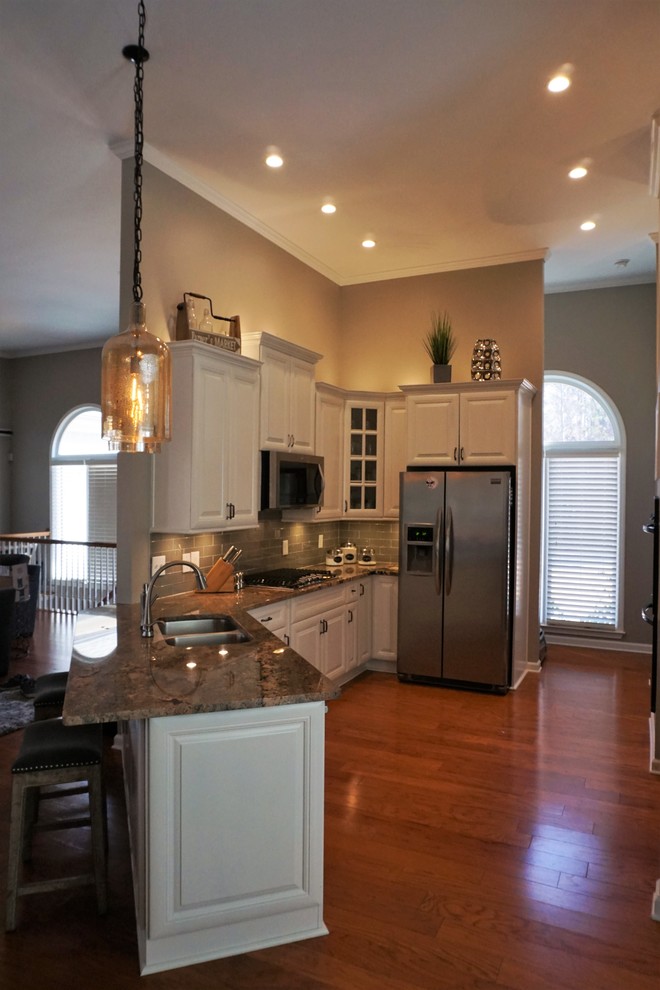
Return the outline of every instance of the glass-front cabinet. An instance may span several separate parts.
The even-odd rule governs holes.
[[[345,516],[350,517],[378,517],[383,515],[383,492],[382,477],[384,461],[383,456],[383,447],[384,403],[380,401],[365,401],[349,400],[346,405],[347,458],[345,481]]]

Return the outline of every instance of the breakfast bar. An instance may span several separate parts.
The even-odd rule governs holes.
[[[337,696],[339,690],[313,666],[265,630],[246,610],[279,596],[274,590],[250,589],[238,595],[187,594],[159,600],[153,639],[141,637],[138,604],[99,608],[79,615],[63,714],[64,723],[117,722],[123,761],[141,971],[142,975],[328,933],[323,921],[323,836],[324,724],[327,700]],[[212,624],[240,629],[242,636],[224,636],[169,635],[178,618],[221,614],[232,621]],[[160,628],[157,617],[167,614],[173,625]]]

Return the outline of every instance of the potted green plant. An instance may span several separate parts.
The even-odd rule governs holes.
[[[428,332],[425,341],[425,348],[433,363],[432,372],[432,381],[435,383],[451,381],[451,359],[456,347],[456,341],[452,331],[451,318],[446,311],[441,314],[434,312],[432,316],[431,328]]]

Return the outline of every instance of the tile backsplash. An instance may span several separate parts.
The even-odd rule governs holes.
[[[206,573],[217,559],[233,544],[244,551],[236,567],[245,572],[254,570],[313,565],[325,566],[325,551],[352,541],[359,549],[363,547],[373,548],[378,562],[396,562],[398,558],[398,522],[349,520],[330,522],[300,523],[268,518],[262,520],[257,528],[224,532],[176,535],[151,533],[151,556],[165,556],[167,561],[179,559],[186,553],[199,552],[201,569]],[[174,569],[164,573],[159,582],[159,594],[174,594],[193,589],[196,582],[191,572]],[[288,541],[288,554],[283,554],[283,541]],[[318,537],[323,535],[323,548],[318,547]]]

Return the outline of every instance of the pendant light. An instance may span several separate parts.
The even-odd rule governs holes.
[[[107,341],[102,351],[102,433],[112,451],[131,452],[160,452],[161,442],[170,440],[170,403],[171,377],[169,348],[162,340],[148,331],[145,324],[145,305],[142,301],[141,267],[141,247],[143,135],[143,66],[150,56],[144,45],[144,29],[146,18],[144,3],[140,0],[138,5],[139,21],[139,40],[137,45],[125,46],[122,55],[135,64],[134,101],[135,105],[133,297],[128,328]]]

